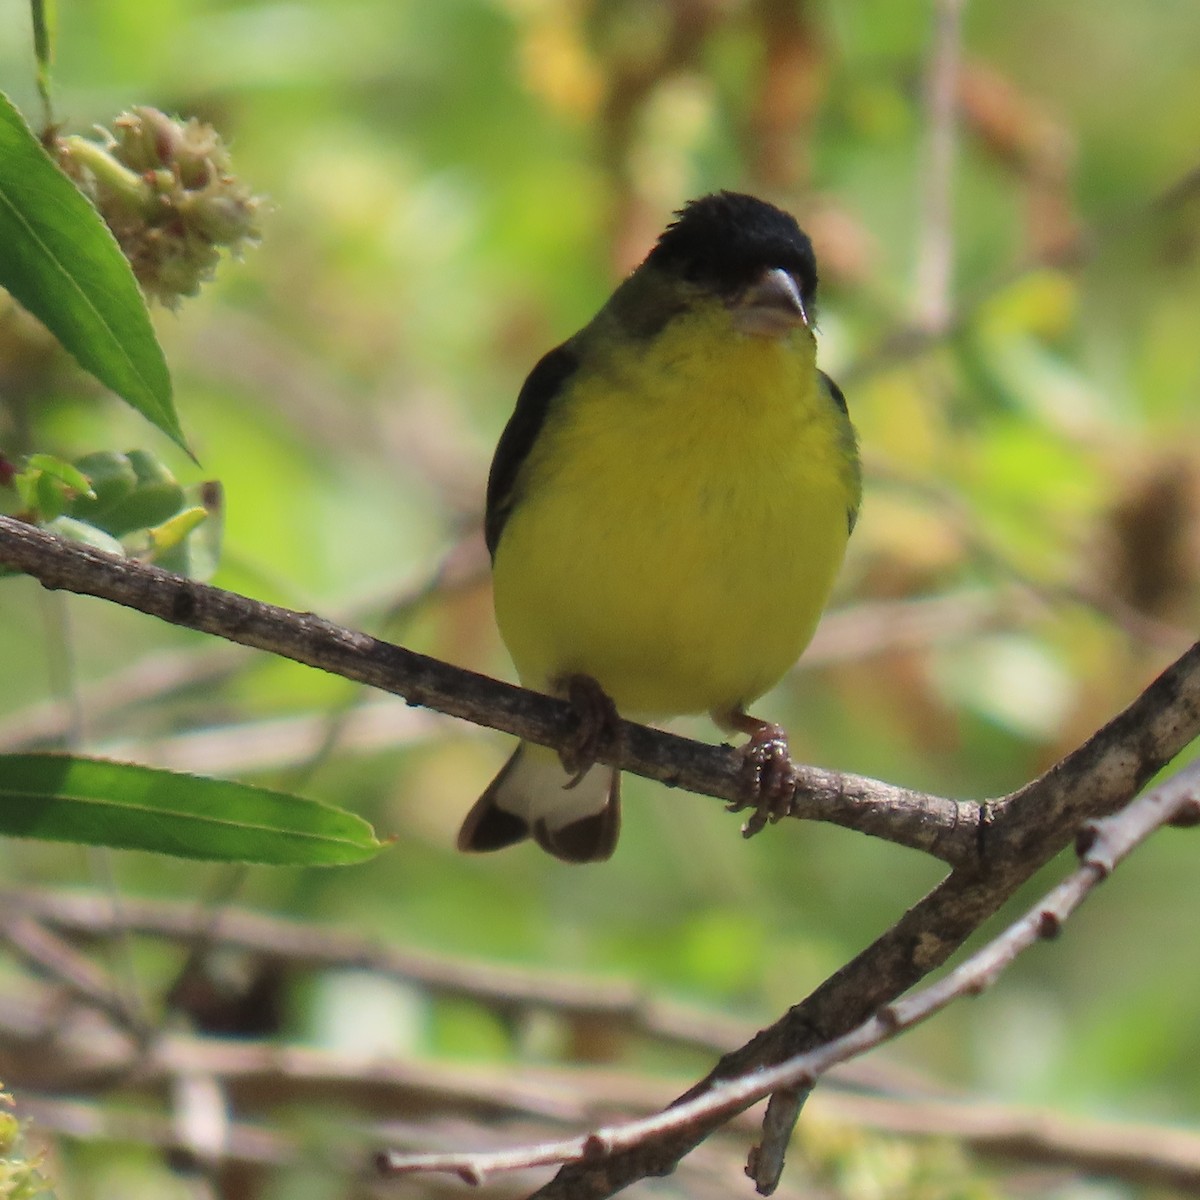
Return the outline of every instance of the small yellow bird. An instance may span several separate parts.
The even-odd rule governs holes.
[[[541,359],[525,382],[492,462],[487,491],[486,538],[492,556],[496,620],[524,685],[594,709],[607,699],[626,717],[642,720],[706,712],[724,729],[752,734],[746,750],[770,771],[787,752],[782,730],[748,715],[745,708],[780,680],[808,644],[839,568],[859,509],[861,481],[855,434],[840,389],[817,368],[813,328],[817,275],[811,243],[790,215],[750,195],[722,192],[687,203],[640,264],[586,327]],[[467,816],[457,842],[462,851],[493,851],[532,836],[543,849],[567,862],[599,861],[613,854],[619,830],[619,769],[599,763],[573,774],[550,749],[522,742]]]

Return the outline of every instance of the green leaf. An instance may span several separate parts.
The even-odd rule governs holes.
[[[49,454],[40,453],[29,456],[28,467],[42,472],[59,480],[68,488],[78,493],[94,497],[89,480],[75,465]]]
[[[85,521],[64,515],[44,523],[44,528],[52,533],[120,557],[126,557],[125,548],[122,543],[103,530]]]
[[[111,451],[96,451],[88,454],[76,460],[75,465],[90,483],[90,494],[79,496],[72,508],[72,515],[102,526],[104,515],[133,491],[137,484],[137,475],[127,455]]]
[[[208,519],[208,512],[203,506],[194,506],[183,509],[173,517],[147,532],[156,560],[166,553],[179,547],[188,536],[201,524]]]
[[[94,498],[87,478],[70,463],[47,454],[34,454],[28,460],[26,469],[14,475],[12,481],[27,512],[40,521],[52,521],[66,511],[70,502],[78,497]]]
[[[53,520],[62,514],[67,504],[67,499],[60,481],[53,476],[40,470],[36,475],[36,509],[41,520]]]
[[[42,522],[54,520],[66,511],[71,500],[80,495],[91,495],[88,480],[71,464],[47,454],[37,454],[30,457],[27,468],[16,480],[18,492],[24,498],[27,508]]]
[[[144,850],[185,858],[280,865],[339,865],[364,861],[382,848],[369,825],[354,814],[307,799],[229,781],[204,778],[136,765],[64,755],[32,754],[0,756],[0,834],[15,837]]]
[[[223,507],[221,489],[215,481],[208,481],[185,488],[185,504],[191,506],[182,510],[179,517],[186,517],[189,522],[195,519],[191,514],[199,509],[206,515],[175,546],[155,546],[152,562],[163,568],[202,581],[210,579],[215,573],[219,564],[223,530]],[[159,529],[165,531],[173,527],[174,518]]]
[[[86,456],[75,463],[91,481],[94,497],[80,497],[70,506],[70,514],[95,525],[116,537],[161,525],[179,513],[186,503],[184,490],[166,467],[144,451],[135,450],[126,455],[117,455],[109,452]]]
[[[100,215],[46,153],[11,102],[0,95],[0,284],[53,333],[78,362],[183,448],[187,449],[174,407],[169,373],[143,298],[130,267]]]

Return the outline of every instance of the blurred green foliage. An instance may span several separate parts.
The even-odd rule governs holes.
[[[864,449],[868,492],[832,613],[809,658],[760,708],[789,727],[798,758],[963,797],[999,794],[1036,775],[1120,708],[1191,639],[1200,611],[1200,249],[1198,9],[1190,4],[977,3],[966,8],[952,228],[951,330],[913,326],[929,177],[922,84],[933,19],[928,2],[657,4],[646,0],[284,0],[98,0],[60,7],[55,114],[77,131],[137,102],[212,120],[232,144],[237,170],[271,200],[262,243],[177,314],[159,316],[182,422],[202,469],[86,385],[15,311],[0,312],[0,450],[75,457],[145,446],[188,485],[216,478],[225,490],[221,586],[342,619],[468,667],[506,673],[484,576],[464,570],[442,591],[420,592],[450,548],[479,524],[488,457],[529,366],[587,319],[683,199],[721,186],[756,191],[791,208],[813,235],[822,269],[821,364],[844,385]],[[372,863],[336,872],[250,871],[241,899],[422,947],[616,976],[765,1022],[802,997],[939,879],[935,863],[843,831],[788,822],[745,844],[719,804],[628,779],[627,827],[615,860],[600,869],[566,869],[529,848],[467,860],[450,848],[459,819],[510,749],[504,738],[444,722],[415,726],[396,709],[393,736],[351,736],[369,697],[294,665],[245,656],[200,679],[218,648],[144,618],[7,579],[0,590],[0,741],[15,749],[36,705],[80,694],[85,748],[167,766],[181,761],[188,733],[208,732],[206,768],[354,808],[397,843]],[[1123,868],[1056,941],[1021,960],[992,994],[949,1011],[887,1052],[993,1098],[1193,1124],[1200,1115],[1200,990],[1194,833],[1167,831]],[[430,1003],[416,1017],[401,1004],[383,1022],[406,1051],[461,1057],[529,1054],[481,1009]],[[38,111],[24,0],[0,0],[0,79],[27,114]],[[114,858],[118,886],[136,893],[201,895],[223,885],[209,872],[130,853]],[[79,882],[90,869],[73,851],[0,843],[0,869],[11,882]],[[286,1032],[317,1041],[344,1023],[316,985],[287,997]],[[170,654],[184,677],[146,702],[122,704],[130,669]],[[155,959],[141,975],[150,993],[174,966]],[[637,1065],[637,1045],[605,1050]]]

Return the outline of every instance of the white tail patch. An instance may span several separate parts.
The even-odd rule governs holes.
[[[458,837],[458,848],[465,851],[486,851],[500,849],[532,836],[544,850],[565,861],[588,862],[606,859],[613,853],[619,830],[619,770],[604,764],[593,765],[575,785],[554,751],[522,742],[468,814]]]

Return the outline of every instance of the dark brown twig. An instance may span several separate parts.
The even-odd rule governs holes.
[[[315,615],[270,605],[68,541],[11,518],[0,517],[0,561],[26,572],[50,587],[96,596],[176,624],[279,655],[403,697],[406,701],[556,748],[569,743],[577,717],[566,703],[451,665],[340,626]],[[853,775],[800,766],[790,815],[839,824],[929,853],[951,864],[975,862],[980,805],[953,801]],[[620,722],[621,768],[674,786],[734,802],[744,799],[746,783],[741,758],[727,748],[707,745],[628,722]],[[611,746],[598,754],[602,761],[615,761]]]
[[[608,1168],[618,1155],[642,1152],[676,1134],[690,1138],[698,1128],[708,1129],[776,1091],[806,1089],[834,1064],[863,1053],[932,1017],[957,998],[978,994],[990,987],[1019,954],[1042,939],[1056,937],[1064,921],[1136,846],[1164,825],[1186,818],[1189,824],[1200,820],[1200,765],[1193,765],[1130,805],[1125,811],[1090,825],[1080,843],[1080,865],[1029,912],[954,970],[911,996],[886,1005],[848,1032],[769,1067],[747,1070],[648,1118],[605,1127],[581,1137],[487,1155],[382,1155],[379,1169],[389,1174],[441,1171],[480,1181],[493,1171],[564,1162],[581,1168],[590,1177],[584,1191],[574,1179],[569,1193],[563,1193],[565,1171],[537,1195],[608,1195],[617,1189]]]
[[[1154,774],[1200,733],[1200,642],[1173,664],[1124,711],[1046,774],[989,811],[983,826],[980,853],[987,870],[957,869],[874,942],[744,1047],[723,1057],[710,1074],[681,1098],[679,1104],[701,1097],[723,1081],[766,1069],[845,1035],[941,965],[1038,870],[1069,844],[1086,821],[1108,815],[1127,803]],[[596,1164],[568,1163],[538,1197],[610,1196],[635,1179],[662,1174],[724,1120],[713,1116],[688,1128],[648,1140]]]

